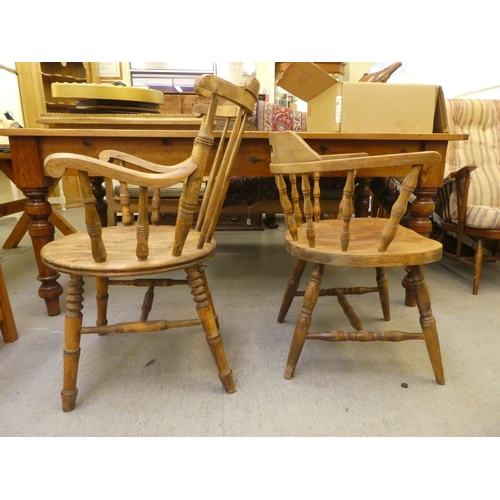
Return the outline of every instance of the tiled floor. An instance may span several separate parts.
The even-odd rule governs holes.
[[[216,233],[219,250],[206,269],[218,313],[226,352],[235,376],[237,391],[231,395],[224,393],[202,331],[194,327],[170,332],[135,335],[86,336],[82,342],[77,405],[71,413],[63,413],[59,404],[62,375],[63,316],[47,317],[44,302],[38,296],[37,272],[29,237],[25,237],[18,249],[0,250],[0,257],[8,257],[2,264],[19,332],[19,340],[11,345],[0,342],[0,436],[500,436],[500,342],[498,298],[500,279],[500,265],[485,262],[479,296],[471,295],[471,270],[445,259],[426,268],[434,315],[437,319],[447,385],[436,385],[423,342],[335,343],[307,342],[292,381],[283,380],[283,371],[300,300],[294,303],[285,324],[277,324],[276,316],[293,260],[284,250],[282,224],[279,230]],[[419,330],[417,309],[403,306],[402,270],[390,269],[392,329],[412,325]],[[139,289],[115,289],[109,317],[135,318],[143,296]],[[187,288],[174,294],[168,289],[157,292],[156,306],[194,317],[194,304]],[[365,327],[385,328],[375,294],[351,300],[365,320]],[[320,299],[315,320],[327,326],[321,317],[331,308],[339,328],[350,328],[333,299]],[[372,270],[364,271],[362,280],[343,270],[337,270],[338,283],[349,284],[373,281]],[[0,241],[4,242],[15,222],[13,217],[0,219]],[[80,209],[70,209],[64,213],[75,226]],[[93,312],[95,301],[87,299],[84,312]],[[61,275],[60,282],[64,287],[68,278]],[[85,288],[92,293],[93,283],[89,282]]]

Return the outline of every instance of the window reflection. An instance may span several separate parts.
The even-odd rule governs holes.
[[[197,77],[202,74],[214,74],[231,82],[240,85],[250,78],[255,76],[256,70],[256,62],[205,62],[201,61],[199,62],[131,62],[130,65],[132,86],[152,89],[161,91],[165,93],[194,93],[194,83]]]

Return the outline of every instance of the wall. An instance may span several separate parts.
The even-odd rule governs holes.
[[[0,61],[0,117],[4,118],[4,112],[9,111],[13,114],[15,120],[23,126],[23,119],[21,103],[18,86],[17,75],[10,70],[15,70],[15,62],[6,62]],[[22,194],[6,177],[3,173],[0,172],[0,203],[22,198]],[[0,137],[0,144],[4,145],[8,144],[8,137]]]
[[[464,64],[443,63],[441,58],[436,60],[414,61],[405,63],[405,83],[429,84],[440,85],[443,89],[445,98],[469,98],[500,99],[500,73],[496,64],[487,64],[476,67],[474,70],[464,71]]]
[[[271,63],[267,62],[256,62],[256,77],[260,84],[260,92],[262,93],[269,94],[269,102],[274,102],[274,62]]]
[[[356,82],[360,80],[360,78],[366,73],[370,73],[373,63],[369,62],[347,62],[345,69],[344,81]]]
[[[21,103],[18,85],[17,76],[13,71],[15,71],[15,62],[4,62],[0,61],[0,117],[4,119],[4,112],[9,111],[12,113],[16,121],[23,125],[23,119]],[[8,139],[5,137],[0,137],[0,144],[8,144]]]
[[[445,65],[440,58],[436,60],[425,60],[404,62],[402,68],[391,77],[388,83],[410,83],[440,85],[446,98],[467,98],[500,99],[500,73],[495,64],[483,64],[468,72],[463,72],[463,65],[450,63]],[[346,81],[358,81],[364,73],[377,71],[390,65],[393,61],[385,62],[350,62],[347,66]]]

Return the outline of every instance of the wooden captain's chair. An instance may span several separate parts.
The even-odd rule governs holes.
[[[203,75],[195,82],[195,92],[210,100],[190,157],[178,165],[166,166],[151,163],[122,152],[106,151],[100,155],[110,161],[72,154],[60,153],[49,155],[44,164],[48,175],[59,179],[69,167],[78,171],[85,208],[87,232],[68,235],[45,245],[41,252],[42,262],[58,271],[69,275],[65,329],[64,374],[62,405],[64,412],[74,409],[77,393],[76,386],[81,334],[136,333],[202,325],[224,388],[229,393],[235,392],[234,384],[219,332],[217,317],[203,266],[217,252],[213,234],[228,185],[232,165],[240,145],[247,117],[253,113],[259,89],[259,82],[253,78],[243,89],[212,75]],[[121,183],[130,183],[140,186],[137,224],[102,228],[96,209],[89,179],[89,174],[117,179]],[[195,302],[197,315],[195,319],[164,319],[152,321],[147,319],[152,305],[155,286],[189,285]],[[124,285],[145,286],[147,290],[139,321],[109,325],[107,317],[108,291],[110,285]],[[198,202],[200,189],[214,144],[213,123],[219,99],[228,99],[240,109],[233,128],[219,142],[219,148],[212,165],[197,226],[193,228],[194,213]],[[150,225],[148,218],[148,187],[154,192],[177,183],[184,184],[184,189],[180,198],[175,226]],[[97,298],[97,320],[95,326],[83,325],[82,309],[84,277],[96,278]],[[152,276],[184,269],[187,280],[176,280]],[[152,220],[158,216],[158,205],[156,199],[152,203]]]
[[[271,147],[271,171],[275,175],[288,228],[285,238],[287,251],[297,259],[296,267],[312,263],[313,268],[307,288],[300,293],[303,297],[302,308],[297,321],[290,348],[285,374],[286,379],[291,379],[306,339],[333,341],[398,341],[414,339],[424,339],[437,383],[444,384],[444,377],[436,324],[431,310],[429,293],[425,282],[423,265],[440,260],[443,248],[440,243],[422,236],[398,224],[405,211],[409,197],[416,185],[421,165],[437,163],[442,159],[438,152],[411,153],[361,157],[324,159],[310,148],[297,134],[289,131],[271,133],[269,139]],[[345,296],[350,290],[339,288],[322,289],[321,284],[326,266],[336,266],[346,268],[376,268],[379,286],[371,289],[359,287],[351,293],[364,293],[368,291],[379,291],[385,317],[388,306],[386,267],[410,267],[423,331],[413,333],[397,331],[374,332],[366,331]],[[407,165],[409,169],[398,200],[395,204],[389,219],[371,218],[352,218],[353,210],[352,198],[356,171],[382,167]],[[334,330],[316,333],[309,332],[316,303],[320,296],[336,296],[355,331],[349,332]],[[321,174],[335,171],[348,173],[341,205],[341,219],[320,220],[321,210],[319,206],[319,178]],[[280,315],[297,293],[290,284],[286,290]],[[294,177],[300,177],[303,197],[303,214],[300,208],[299,197],[300,191],[294,188]],[[290,201],[284,179],[285,174],[291,177],[292,197]],[[309,177],[314,179],[312,188]]]
[[[18,334],[16,325],[12,311],[10,302],[7,290],[1,265],[0,266],[0,328],[4,342],[9,343],[15,342],[18,338]]]

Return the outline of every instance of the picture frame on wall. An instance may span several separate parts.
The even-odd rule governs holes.
[[[101,80],[120,80],[123,78],[122,71],[121,62],[99,62],[99,72]]]

